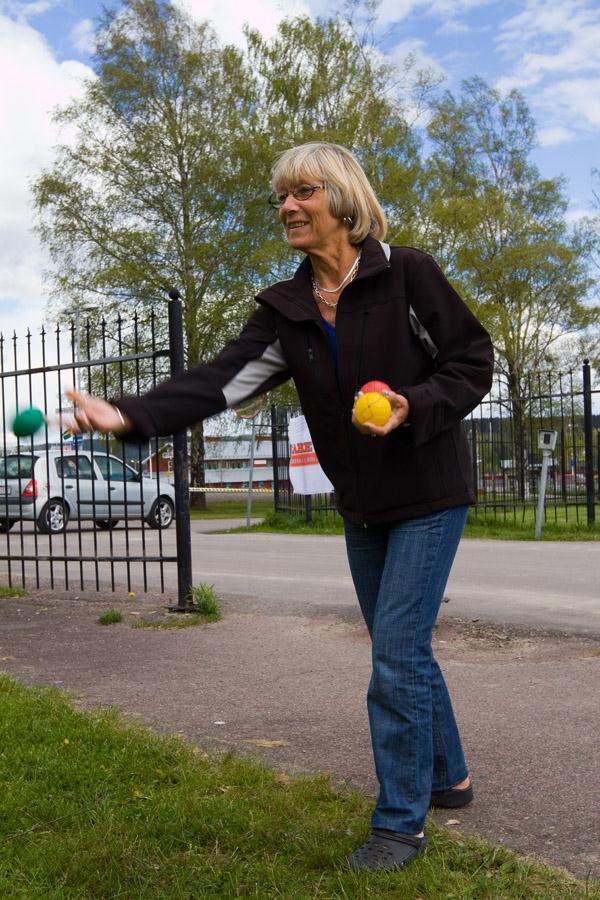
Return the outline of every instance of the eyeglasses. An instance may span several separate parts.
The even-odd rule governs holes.
[[[320,185],[303,185],[295,190],[283,192],[273,193],[269,198],[268,202],[273,208],[278,209],[282,207],[290,193],[297,201],[305,201],[309,199],[316,190],[325,190],[325,187]]]

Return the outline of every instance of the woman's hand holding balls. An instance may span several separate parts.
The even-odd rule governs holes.
[[[352,423],[362,434],[377,437],[383,437],[407,420],[410,409],[408,400],[403,396],[392,391],[387,385],[377,382],[369,382],[358,393],[353,410]],[[371,385],[381,385],[383,389],[373,391]]]

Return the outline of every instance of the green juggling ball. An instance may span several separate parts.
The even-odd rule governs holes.
[[[16,414],[12,424],[12,430],[16,437],[22,438],[32,436],[45,424],[46,420],[44,413],[38,408],[32,407]]]

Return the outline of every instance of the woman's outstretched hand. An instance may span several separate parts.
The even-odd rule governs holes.
[[[73,402],[74,409],[73,418],[68,424],[74,433],[92,432],[109,433],[117,435],[133,429],[133,423],[124,413],[120,413],[115,406],[102,399],[70,389],[65,391],[65,395]]]
[[[356,418],[353,412],[352,423],[362,434],[377,437],[384,436],[405,422],[409,416],[410,406],[408,400],[402,395],[397,394],[391,391],[384,391],[384,396],[389,400],[391,407],[391,412],[390,417],[385,425],[379,426],[366,422],[361,424]]]

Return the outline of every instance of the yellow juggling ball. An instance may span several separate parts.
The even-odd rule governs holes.
[[[355,417],[361,424],[368,423],[379,426],[385,425],[391,414],[391,406],[389,400],[382,393],[376,392],[368,392],[359,396],[356,400],[354,406],[354,413]]]

